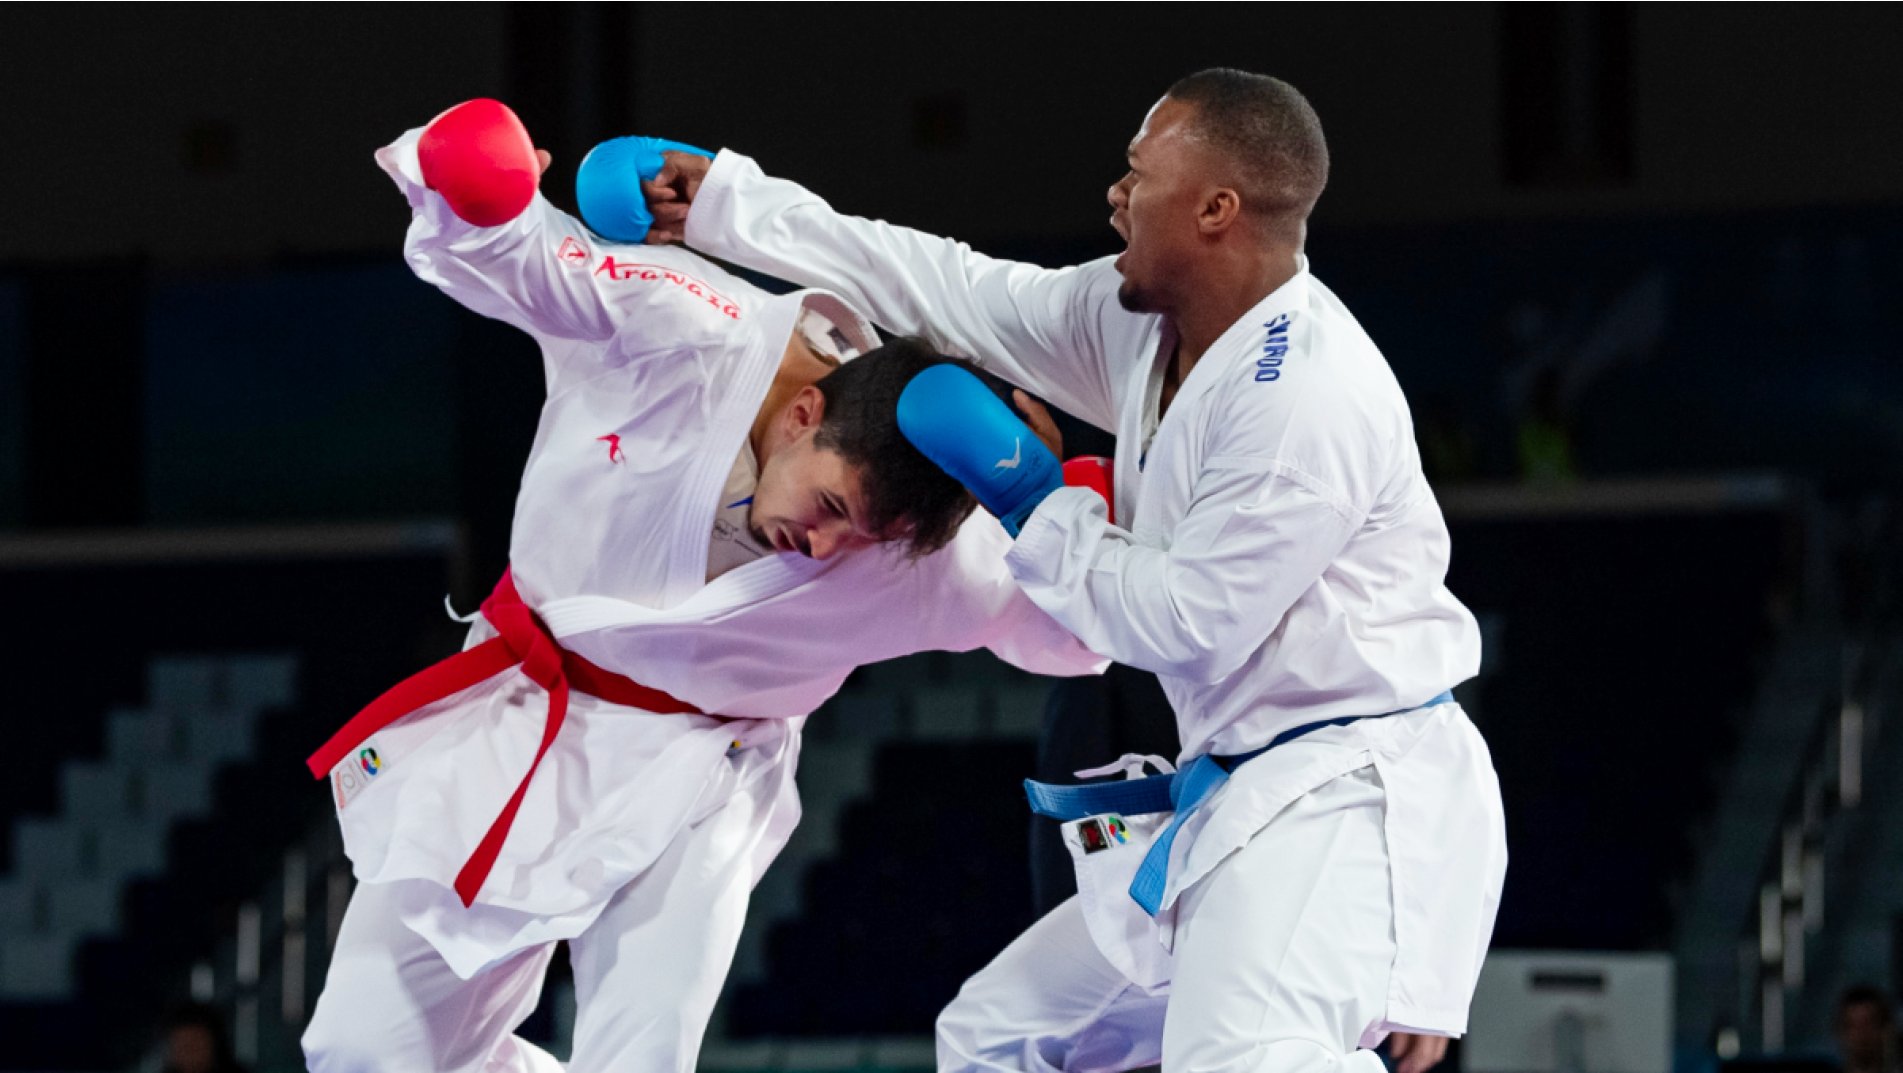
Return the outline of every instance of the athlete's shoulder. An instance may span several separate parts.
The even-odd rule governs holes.
[[[1226,337],[1220,372],[1224,382],[1211,387],[1210,454],[1288,465],[1323,474],[1343,486],[1359,483],[1349,475],[1378,467],[1380,456],[1406,426],[1405,402],[1377,348],[1362,327],[1331,292],[1304,273],[1258,307]]]
[[[969,515],[947,546],[920,559],[903,561],[898,568],[911,571],[926,584],[928,592],[935,590],[949,594],[952,590],[983,591],[1014,585],[1005,560],[1013,541],[995,517],[979,507]]]

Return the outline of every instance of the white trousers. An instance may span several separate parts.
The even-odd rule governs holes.
[[[1109,964],[1088,935],[1080,901],[1074,897],[1040,920],[967,983],[937,1022],[937,1051],[940,1073],[971,1070],[1097,1073],[1157,1064],[1174,1073],[1382,1073],[1382,1062],[1367,1048],[1378,1044],[1395,948],[1382,786],[1372,766],[1332,780],[1289,805],[1244,846],[1179,897],[1173,979],[1163,994],[1144,992]]]
[[[568,942],[576,987],[577,1016],[569,1073],[633,1070],[690,1073],[736,947],[751,886],[752,808],[729,806],[682,831],[650,869],[616,893],[594,925]],[[530,947],[465,981],[449,969],[435,949],[400,920],[403,898],[416,895],[415,881],[359,885],[345,914],[323,993],[301,1043],[312,1073],[369,1073],[375,1071],[466,1073],[558,1073],[563,1067],[545,1052],[512,1035],[536,1005],[554,944]]]

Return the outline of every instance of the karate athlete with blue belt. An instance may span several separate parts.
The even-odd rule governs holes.
[[[1327,179],[1327,150],[1316,114],[1294,88],[1266,76],[1214,69],[1184,78],[1149,112],[1129,149],[1129,172],[1110,188],[1111,224],[1128,243],[1122,255],[1058,271],[985,258],[956,242],[837,213],[804,188],[767,177],[744,155],[672,152],[643,189],[656,220],[648,242],[681,241],[715,256],[839,293],[888,329],[916,332],[1118,436],[1114,520],[1102,495],[1056,484],[1053,458],[1013,415],[954,376],[921,377],[901,407],[913,441],[972,488],[1017,536],[1006,562],[1026,594],[1100,654],[1158,673],[1176,711],[1183,744],[1179,777],[1107,803],[1042,794],[1049,811],[1112,813],[1070,825],[1082,893],[1035,925],[964,986],[936,1026],[941,1070],[1119,1070],[1160,1061],[1167,1071],[1379,1071],[1372,1048],[1392,1033],[1401,1070],[1426,1070],[1462,1032],[1505,875],[1504,829],[1497,781],[1485,743],[1448,690],[1476,673],[1481,647],[1474,617],[1444,587],[1449,534],[1421,468],[1406,400],[1380,352],[1338,298],[1308,271],[1305,222]]]

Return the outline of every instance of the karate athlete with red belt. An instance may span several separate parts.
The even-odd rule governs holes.
[[[943,359],[913,341],[880,346],[870,326],[837,297],[815,290],[774,297],[686,251],[606,244],[535,193],[542,159],[507,108],[483,100],[459,106],[376,154],[415,211],[404,253],[416,274],[474,310],[522,328],[540,343],[549,390],[513,519],[510,572],[483,606],[464,652],[405,681],[360,713],[310,760],[314,775],[328,780],[358,882],[304,1044],[312,1070],[559,1070],[553,1058],[512,1035],[534,1006],[555,941],[569,941],[579,1007],[569,1071],[689,1071],[738,939],[749,891],[799,818],[793,777],[802,722],[858,665],[923,650],[987,648],[1033,672],[1088,674],[1102,663],[1017,589],[1003,563],[1009,537],[959,486],[906,444],[895,425],[896,398],[911,375]]]
[[[1119,1070],[1160,1061],[1170,1073],[1380,1071],[1372,1048],[1392,1033],[1403,1071],[1425,1070],[1462,1031],[1501,889],[1506,858],[1499,788],[1484,741],[1447,691],[1476,673],[1481,645],[1474,618],[1445,588],[1449,534],[1421,469],[1406,401],[1382,355],[1339,299],[1308,271],[1305,221],[1327,178],[1327,149],[1315,114],[1293,87],[1263,76],[1217,69],[1184,78],[1149,112],[1129,149],[1130,171],[1109,190],[1112,225],[1128,243],[1123,255],[1057,271],[985,258],[959,243],[843,214],[736,153],[672,153],[646,190],[656,221],[649,242],[678,242],[785,278],[836,290],[889,329],[917,332],[1118,436],[1114,521],[1100,495],[1058,486],[1036,437],[953,369],[921,373],[907,432],[1014,528],[1009,566],[1026,593],[1101,654],[1159,675],[1181,729],[1180,774],[1092,793],[1033,786],[1034,807],[1062,818],[1079,864],[1080,896],[1049,914],[970,981],[937,1023],[940,1070]]]

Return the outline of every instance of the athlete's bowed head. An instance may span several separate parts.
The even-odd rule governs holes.
[[[794,339],[748,436],[760,469],[747,520],[755,540],[780,552],[795,552],[818,559],[888,541],[900,542],[912,555],[926,555],[947,545],[976,504],[971,494],[911,446],[897,424],[898,398],[909,381],[929,366],[956,362],[915,339],[901,337],[843,365]],[[510,108],[494,100],[478,99],[452,107],[431,122],[418,148],[425,183],[442,194],[456,215],[483,228],[505,224],[525,211],[549,162]],[[706,154],[678,143],[647,139],[619,139],[623,143],[648,142],[657,167],[661,149]]]
[[[751,434],[761,471],[748,521],[756,540],[781,552],[797,552],[819,559],[886,541],[898,541],[913,555],[926,555],[946,545],[977,504],[970,493],[911,446],[898,427],[898,398],[912,378],[931,365],[961,363],[936,353],[917,340],[901,337],[802,385],[783,376],[775,385]]]

